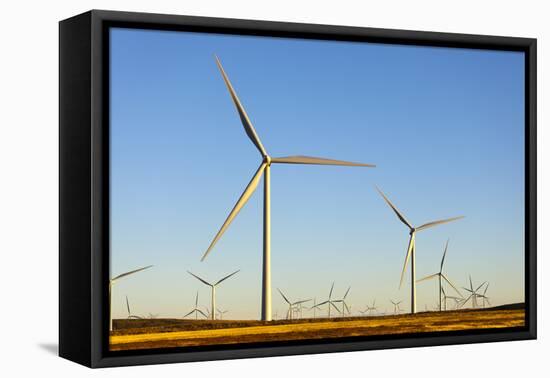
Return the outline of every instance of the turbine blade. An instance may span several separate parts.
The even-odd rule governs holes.
[[[487,283],[487,284],[484,291],[483,295],[485,295],[488,289],[489,285],[489,283]]]
[[[397,208],[386,196],[377,186],[376,188],[377,190],[381,195],[387,204],[391,207],[394,212],[403,223],[412,230],[414,228],[411,224]]]
[[[216,62],[219,69],[223,77],[225,83],[230,93],[232,99],[237,110],[242,123],[246,133],[250,139],[262,155],[264,157],[268,155],[258,136],[245,110],[238,97],[217,56],[216,57]]]
[[[443,268],[444,262],[446,255],[448,247],[449,241],[449,239],[448,238],[445,246],[445,247],[443,256],[441,262],[440,269],[440,273],[441,273]]]
[[[307,300],[302,300],[292,303],[292,305],[296,305],[307,302],[311,301],[311,299],[305,299]]]
[[[279,288],[277,288],[278,291],[286,302],[290,305],[291,305],[291,302],[290,302]]]
[[[324,301],[324,302],[318,304],[313,307],[319,307],[327,303],[328,303],[328,301]]]
[[[350,286],[345,293],[344,297],[342,298],[345,299],[346,298],[351,288],[351,286]]]
[[[410,237],[409,243],[406,256],[401,275],[400,281],[399,288],[401,288],[408,262],[412,251],[414,247],[415,239],[415,233],[413,232]]]
[[[238,273],[241,270],[238,270],[224,277],[215,283],[214,286],[217,286],[218,285],[225,280],[226,280],[232,276]]]
[[[322,165],[350,166],[361,167],[375,167],[375,165],[362,163],[353,162],[338,160],[315,157],[297,155],[295,156],[281,157],[273,158],[271,163],[294,164],[299,164]]]
[[[190,312],[183,316],[183,318],[184,318],[192,314],[197,310],[194,309],[190,311]]]
[[[129,303],[128,298],[126,295],[126,301],[128,314],[130,317],[131,313]]]
[[[198,312],[206,318],[208,318],[208,316],[201,310],[200,309],[196,309],[197,313]]]
[[[349,315],[351,313],[349,308],[345,301],[343,301],[343,304],[345,308]]]
[[[428,228],[434,227],[441,224],[447,223],[464,218],[464,216],[459,216],[457,217],[449,218],[426,223],[420,226],[415,230],[420,231],[421,231]]]
[[[121,274],[111,279],[111,282],[113,282],[121,278],[144,270],[150,268],[154,266],[152,265],[151,265],[137,269],[124,273]]]
[[[335,309],[339,312],[337,313],[341,313],[341,312],[336,305],[332,302],[330,302],[330,305],[332,305],[334,309]]]
[[[470,288],[473,293],[473,286],[472,282],[471,275],[469,275]]]
[[[329,296],[329,301],[331,298],[334,286],[334,282],[333,281],[330,291]]]
[[[205,280],[196,275],[189,271],[187,271],[188,273],[200,281],[207,285],[212,287],[213,285],[208,282]]]
[[[225,231],[249,199],[256,189],[266,166],[266,164],[262,163],[256,172],[244,191],[239,199],[231,211],[224,223],[216,235],[208,248],[200,260],[203,261],[210,252],[216,243],[221,237]]]
[[[463,299],[463,296],[455,286],[446,276],[447,275],[442,274],[443,279],[454,289],[456,293],[458,293]]]
[[[417,283],[431,279],[436,277],[439,276],[439,273],[435,273],[435,274],[430,275],[416,281]]]
[[[476,292],[484,285],[487,283],[486,281],[484,282],[480,285],[478,287],[476,290],[473,290]]]
[[[198,292],[197,290],[195,304],[195,308],[199,307],[198,306]]]

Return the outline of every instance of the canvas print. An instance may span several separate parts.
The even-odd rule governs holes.
[[[423,335],[525,327],[525,93],[525,57],[523,52],[153,30],[110,28],[109,35],[110,224],[109,349],[114,352],[179,347],[219,346]]]

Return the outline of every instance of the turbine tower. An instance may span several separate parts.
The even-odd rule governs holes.
[[[280,289],[277,288],[278,291],[283,298],[284,300],[289,306],[287,313],[287,319],[293,320],[293,310],[302,310],[297,307],[297,306],[312,300],[310,299],[305,300],[301,300],[294,302],[290,302]],[[300,313],[300,318],[301,316],[301,311]]]
[[[444,263],[449,243],[449,239],[448,239],[445,246],[444,251],[441,262],[439,272],[425,277],[417,281],[417,283],[435,278],[438,278],[439,288],[439,311],[442,311],[442,303],[443,299],[442,296],[444,293],[442,284],[442,280],[446,281],[462,298],[462,295],[452,282],[447,278],[445,274],[442,273]]]
[[[216,62],[237,111],[246,133],[261,155],[262,161],[256,172],[228,216],[201,259],[203,261],[257,188],[262,175],[264,175],[264,197],[263,220],[263,260],[262,283],[262,299],[261,320],[268,321],[272,320],[271,293],[271,228],[270,223],[271,219],[270,182],[270,168],[273,163],[288,164],[304,164],[350,166],[361,167],[374,167],[374,165],[358,163],[314,157],[302,156],[292,156],[276,158],[272,158],[267,152],[262,143],[220,62],[216,56]]]
[[[195,314],[195,320],[198,320],[198,315],[199,313],[205,317],[205,318],[209,318],[208,317],[203,311],[199,309],[198,304],[199,297],[199,293],[197,290],[195,302],[195,307],[189,312],[185,315],[182,317],[185,318],[190,315]]]
[[[112,310],[111,295],[112,287],[118,280],[122,278],[139,272],[152,267],[154,265],[150,265],[145,267],[144,267],[127,272],[120,274],[109,280],[108,294],[109,312],[109,330],[111,331],[113,330],[112,321]]]
[[[401,288],[404,276],[409,259],[411,260],[411,313],[416,313],[416,287],[415,264],[415,237],[417,232],[442,224],[465,218],[462,216],[434,221],[426,223],[418,227],[414,227],[394,205],[378,187],[376,187],[377,190],[381,195],[385,201],[391,208],[397,216],[409,229],[410,238],[400,280],[399,288]]]
[[[331,316],[331,307],[335,307],[333,308],[340,313],[340,311],[336,305],[334,304],[335,302],[336,301],[332,300],[332,295],[334,286],[334,282],[333,282],[329,293],[328,300],[325,301],[316,305],[316,307],[319,307],[325,304],[327,304],[328,310],[328,318],[332,317]]]
[[[203,279],[189,271],[187,272],[191,275],[206,285],[210,287],[211,287],[211,309],[209,313],[211,320],[215,320],[216,308],[216,300],[215,295],[216,291],[216,287],[224,281],[226,280],[240,271],[241,270],[238,270],[224,277],[213,284]]]

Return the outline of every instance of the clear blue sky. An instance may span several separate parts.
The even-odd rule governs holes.
[[[270,156],[301,154],[377,164],[377,168],[277,165],[272,166],[272,278],[274,311],[281,317],[287,309],[275,289],[279,287],[292,299],[310,298],[325,299],[334,280],[336,298],[352,285],[348,301],[356,311],[375,298],[381,311],[393,309],[388,299],[403,300],[402,308],[409,308],[409,274],[401,291],[398,286],[409,234],[375,190],[376,183],[414,224],[462,214],[467,218],[417,234],[417,278],[437,271],[446,238],[451,238],[445,272],[457,285],[466,286],[469,272],[475,284],[487,280],[491,283],[488,293],[494,304],[524,301],[523,227],[524,166],[524,60],[523,53],[189,33],[115,29],[111,31],[111,268],[113,275],[152,263],[156,267],[120,281],[113,291],[113,317],[126,316],[124,296],[128,294],[134,314],[180,317],[191,309],[198,289],[201,305],[210,306],[209,289],[186,273],[186,269],[213,281],[237,269],[242,271],[217,289],[217,306],[230,311],[226,318],[259,318],[261,297],[262,191],[258,190],[204,262],[199,260],[258,166],[261,158],[244,131],[213,58],[217,53]],[[436,281],[418,284],[418,309],[436,304]]]

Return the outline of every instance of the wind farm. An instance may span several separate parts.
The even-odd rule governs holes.
[[[447,144],[436,125],[424,126],[422,121],[431,122],[431,113],[405,127],[408,120],[389,111],[378,112],[379,98],[354,91],[352,98],[339,83],[325,76],[324,63],[277,67],[284,59],[268,55],[254,68],[228,49],[213,49],[200,59],[196,78],[179,67],[165,69],[173,75],[163,81],[177,98],[156,102],[162,111],[170,112],[153,137],[144,132],[149,126],[139,117],[127,118],[136,123],[135,140],[113,133],[113,159],[120,164],[113,168],[113,237],[110,263],[114,271],[125,272],[107,280],[109,304],[109,346],[112,351],[295,341],[379,338],[386,335],[409,335],[524,327],[526,310],[522,290],[520,228],[516,229],[517,208],[508,209],[507,172],[491,170],[504,176],[501,193],[487,183],[487,167],[482,171],[471,161],[457,161],[457,146],[470,144],[457,136]],[[150,120],[157,117],[137,102],[130,104]],[[405,107],[416,92],[409,90],[406,98],[397,97],[395,104]],[[344,80],[349,65],[334,58]],[[197,82],[196,94],[181,84]],[[115,79],[112,99],[121,98]],[[120,113],[114,113],[113,125],[121,124]],[[455,154],[446,157],[438,143]],[[366,93],[369,87],[356,76]],[[384,88],[384,82],[376,81],[376,88]],[[134,96],[151,96],[137,91]],[[499,236],[508,231],[506,241]],[[407,112],[414,118],[414,107]]]

